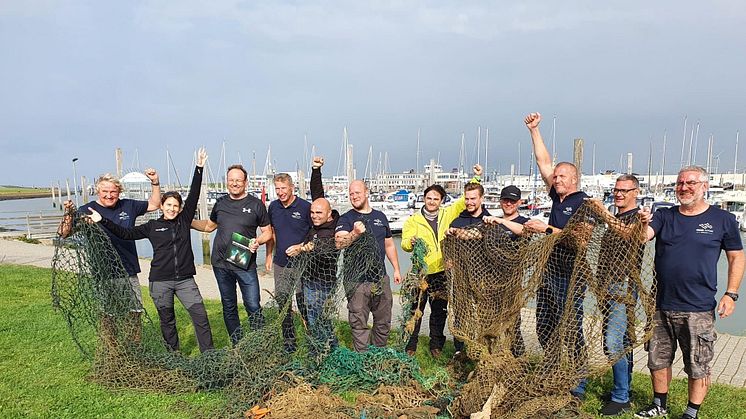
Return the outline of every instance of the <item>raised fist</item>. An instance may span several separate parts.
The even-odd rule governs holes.
[[[475,176],[481,176],[483,172],[483,169],[481,165],[477,164],[476,163],[473,167],[473,172]]]
[[[319,156],[317,156],[313,158],[312,164],[312,168],[317,169],[317,168],[321,168],[324,164],[324,158]]]
[[[532,113],[525,117],[524,121],[528,129],[533,129],[538,128],[539,124],[541,120],[541,114],[539,113]]]
[[[151,168],[149,168],[144,171],[144,173],[148,178],[151,182],[153,184],[158,183],[159,178],[157,173],[155,169]]]

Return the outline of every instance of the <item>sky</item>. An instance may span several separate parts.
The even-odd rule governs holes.
[[[479,161],[491,172],[508,173],[512,163],[526,172],[530,163],[530,140],[522,118],[531,111],[543,114],[542,131],[550,149],[553,117],[558,160],[571,160],[573,138],[585,139],[584,173],[592,170],[592,145],[596,145],[596,171],[619,168],[620,157],[633,152],[635,172],[646,173],[652,143],[653,171],[661,170],[664,132],[667,140],[666,172],[680,168],[683,140],[686,161],[691,130],[700,121],[691,159],[705,166],[708,138],[713,137],[713,165],[725,171],[746,170],[746,143],[735,156],[736,131],[746,132],[746,1],[532,1],[510,2],[456,1],[270,1],[202,0],[102,2],[98,1],[0,0],[0,148],[3,157],[0,184],[44,186],[73,177],[73,171],[90,179],[115,169],[114,149],[121,148],[125,170],[154,166],[166,179],[168,149],[182,183],[188,183],[195,148],[206,145],[212,169],[218,175],[223,146],[228,164],[239,162],[262,173],[269,147],[277,171],[294,171],[312,151],[326,157],[325,175],[336,175],[345,126],[348,131],[359,176],[364,173],[370,146],[375,169],[387,153],[390,172],[415,168],[418,129],[420,133],[420,165],[437,158],[446,170],[458,166],[463,133],[467,166],[476,162],[477,132],[481,129]],[[484,150],[489,129],[489,149]]]

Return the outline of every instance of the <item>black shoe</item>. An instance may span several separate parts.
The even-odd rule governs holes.
[[[683,415],[682,413],[681,419],[696,419],[696,418],[691,416],[691,415],[684,413]]]
[[[570,393],[574,398],[580,402],[584,402],[586,397],[585,393],[571,391]]]
[[[631,407],[630,402],[621,403],[613,401],[608,401],[603,407],[600,411],[600,414],[604,416],[617,416],[629,411]]]

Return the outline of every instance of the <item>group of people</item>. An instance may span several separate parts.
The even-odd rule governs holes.
[[[335,291],[336,273],[336,255],[368,231],[376,239],[376,269],[364,274],[359,283],[346,297],[354,350],[365,351],[369,345],[385,347],[391,327],[392,295],[384,259],[392,265],[394,283],[402,282],[397,253],[386,215],[370,206],[367,184],[357,179],[349,184],[349,198],[352,209],[341,215],[325,198],[320,176],[324,158],[314,158],[311,182],[311,203],[296,195],[292,177],[283,173],[273,177],[277,199],[268,206],[246,191],[247,172],[240,164],[229,167],[227,173],[228,194],[216,202],[208,220],[193,220],[207,153],[201,148],[186,203],[177,192],[160,193],[158,176],[152,168],[145,172],[154,187],[148,202],[119,199],[121,184],[109,174],[96,181],[98,199],[78,209],[104,226],[121,258],[136,296],[141,305],[136,251],[132,240],[148,238],[153,246],[149,288],[158,312],[163,336],[170,350],[180,349],[174,314],[174,295],[181,300],[192,318],[201,352],[214,348],[202,298],[194,280],[195,270],[188,229],[215,233],[211,263],[220,291],[224,321],[233,345],[244,335],[239,321],[236,285],[240,288],[251,328],[263,327],[255,253],[263,243],[267,248],[266,270],[274,273],[275,297],[280,307],[289,307],[281,327],[287,352],[297,349],[291,301],[294,294],[301,316],[310,328],[326,330],[322,340],[328,349],[338,345],[330,324],[320,309]],[[710,363],[716,338],[715,317],[727,317],[734,311],[745,262],[737,221],[731,214],[705,202],[710,177],[704,169],[693,166],[680,169],[675,187],[678,205],[651,213],[648,208],[638,209],[639,180],[633,175],[620,175],[612,191],[616,213],[617,225],[642,224],[643,236],[628,238],[641,246],[655,237],[656,303],[652,340],[646,345],[654,393],[652,405],[635,413],[638,418],[667,416],[667,395],[676,348],[680,345],[689,382],[689,402],[682,418],[696,418],[710,383]],[[539,131],[541,115],[533,112],[524,121],[530,133],[537,164],[553,204],[548,223],[520,216],[521,191],[513,185],[502,188],[500,199],[503,216],[495,217],[482,204],[484,189],[480,183],[481,167],[474,166],[475,177],[465,186],[463,196],[447,207],[442,207],[447,192],[439,185],[430,185],[424,192],[424,206],[404,223],[401,248],[410,253],[418,239],[426,243],[427,286],[424,297],[413,310],[424,310],[429,302],[430,354],[440,357],[445,341],[444,329],[449,309],[442,244],[448,234],[460,238],[466,228],[478,223],[497,224],[513,239],[527,231],[558,235],[589,197],[579,189],[580,173],[573,163],[563,162],[554,165]],[[574,331],[578,357],[585,347],[582,323],[584,287],[569,287],[577,249],[558,242],[549,257],[548,266],[537,291],[536,330],[541,345],[547,349],[547,339],[556,328],[567,303],[575,313]],[[609,355],[626,353],[613,365],[613,389],[600,413],[611,416],[629,411],[632,362],[625,333],[627,319],[625,305],[612,299],[604,311],[604,346]],[[293,269],[292,258],[313,248],[307,244],[318,238],[334,240],[329,269],[305,275],[298,286],[286,270]],[[234,232],[250,238],[251,259],[247,266],[237,266],[227,260]],[[728,260],[727,292],[716,303],[717,263],[722,249]],[[162,216],[137,227],[133,223],[138,216],[160,208]],[[420,325],[419,319],[405,349],[410,356],[416,351]],[[518,357],[524,351],[519,321],[512,353]],[[587,381],[583,378],[570,393],[583,400]],[[465,358],[464,344],[457,339],[455,358]],[[60,232],[70,234],[69,221],[66,217]],[[372,313],[372,327],[367,326]]]

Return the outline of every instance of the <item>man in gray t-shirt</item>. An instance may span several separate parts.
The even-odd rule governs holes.
[[[227,170],[227,185],[229,194],[219,199],[213,207],[209,220],[192,221],[192,228],[206,232],[217,231],[213,241],[211,261],[219,289],[223,308],[223,315],[227,330],[234,345],[243,337],[238,314],[236,284],[240,287],[244,304],[252,329],[260,328],[263,323],[260,300],[258,277],[256,267],[256,252],[259,246],[270,240],[272,234],[266,208],[260,200],[246,192],[247,171],[240,165],[232,165]],[[251,240],[246,244],[250,253],[241,252],[241,247],[232,243]],[[258,227],[261,232],[258,237],[256,233]]]

